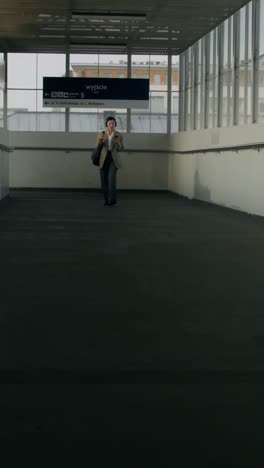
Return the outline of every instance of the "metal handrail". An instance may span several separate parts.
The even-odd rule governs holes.
[[[123,150],[122,152],[145,153],[155,153],[178,154],[183,154],[212,153],[217,153],[229,151],[236,151],[251,149],[255,150],[259,150],[264,147],[264,143],[260,142],[261,143],[248,144],[229,146],[198,148],[187,150],[156,149],[134,149],[132,148]],[[69,152],[77,151],[82,152],[87,152],[92,151],[95,147],[89,147],[85,148],[81,147],[55,147],[21,146],[8,147],[4,145],[0,145],[0,149],[3,149],[7,151],[22,150],[60,151]]]
[[[14,150],[34,150],[39,151],[37,150],[46,151],[56,151],[73,152],[71,151],[86,152],[93,151],[95,147],[85,147],[87,148],[79,147],[37,147],[20,146],[16,146],[15,145]],[[166,149],[148,149],[126,149],[121,152],[128,152],[149,153],[167,153],[170,152]]]
[[[259,150],[264,147],[264,143],[260,142],[261,143],[250,143],[241,145],[223,146],[214,147],[198,148],[187,150],[181,150],[183,151],[175,150],[170,150],[167,152],[174,154],[184,154],[205,153],[211,153],[213,152],[218,153],[228,151],[233,151],[237,152],[237,151],[250,149]]]
[[[7,152],[11,152],[15,149],[12,147],[10,147],[6,145],[2,144],[0,144],[0,150],[3,151]]]

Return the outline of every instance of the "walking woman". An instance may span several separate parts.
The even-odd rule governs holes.
[[[104,197],[105,205],[108,206],[116,204],[117,200],[116,177],[117,170],[121,167],[120,160],[118,152],[124,150],[122,135],[116,131],[116,121],[114,117],[110,116],[105,120],[106,131],[100,132],[97,138],[97,146],[103,143],[100,158],[100,165],[99,163],[100,170],[101,184]]]

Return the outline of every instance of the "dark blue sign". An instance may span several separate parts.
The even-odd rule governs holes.
[[[113,78],[84,78],[62,77],[43,77],[43,106],[46,107],[98,107],[135,108],[147,108],[149,101],[149,79]]]

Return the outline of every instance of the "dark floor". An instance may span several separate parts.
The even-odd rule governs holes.
[[[263,441],[264,385],[264,219],[197,201],[191,201],[168,193],[142,192],[120,192],[118,206],[104,207],[99,192],[13,191],[10,197],[0,202],[0,265],[1,271],[0,312],[0,439],[8,455],[0,468],[17,468],[23,459],[31,466],[72,466],[161,467],[262,467],[264,463]]]

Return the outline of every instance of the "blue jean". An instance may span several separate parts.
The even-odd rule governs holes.
[[[110,151],[108,151],[106,158],[103,165],[102,169],[100,169],[101,183],[102,189],[104,196],[105,201],[108,202],[116,202],[116,175],[117,169],[113,161],[112,156]]]

